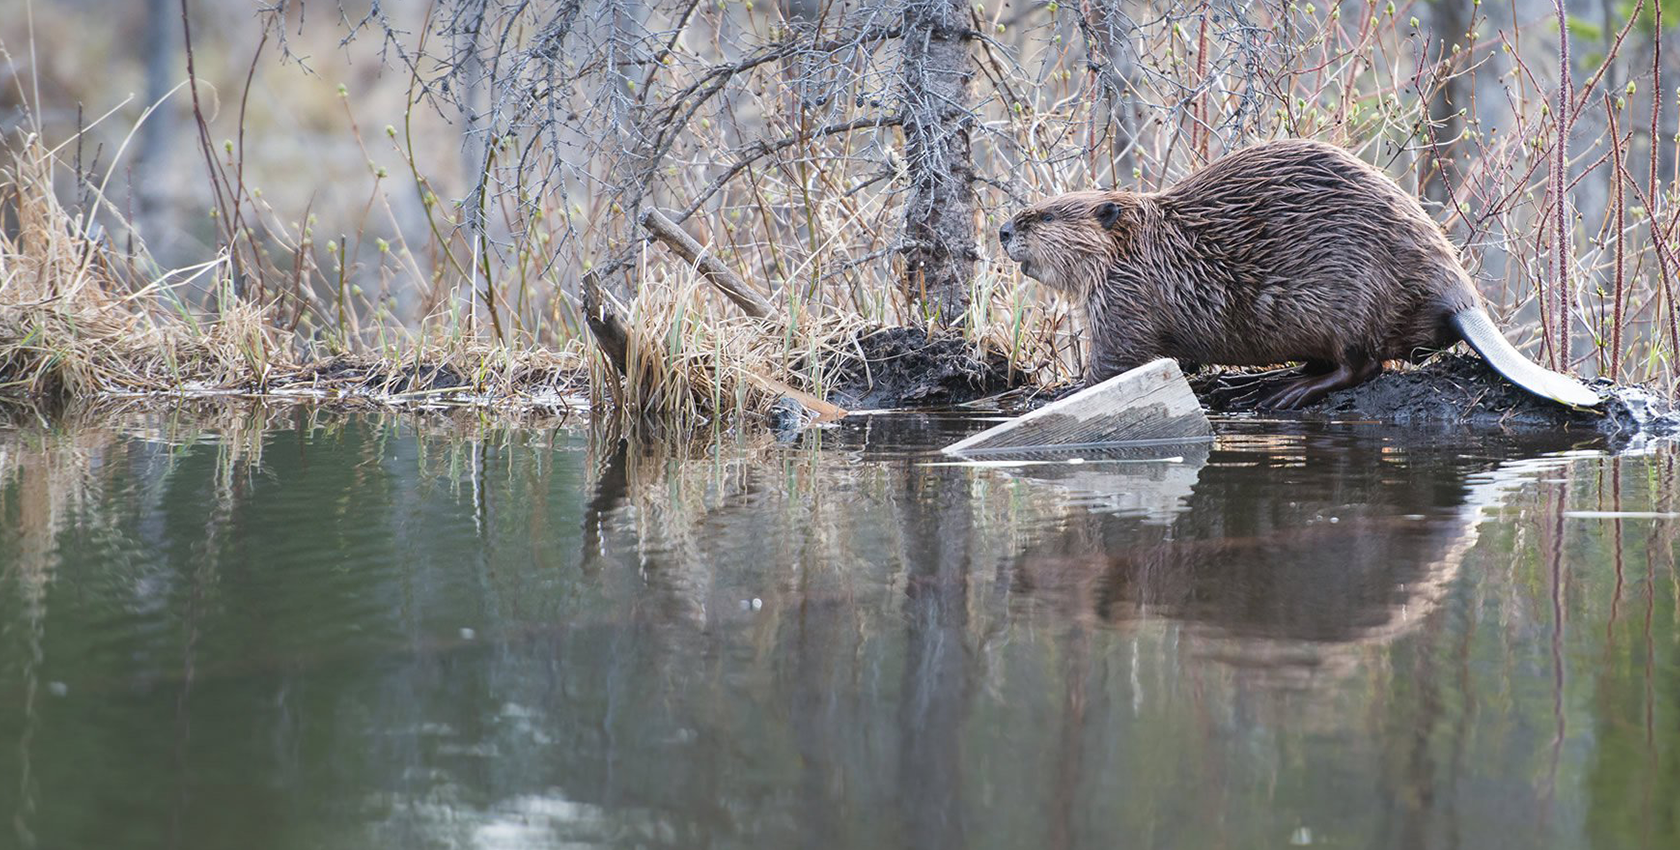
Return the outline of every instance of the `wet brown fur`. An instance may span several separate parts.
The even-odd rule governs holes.
[[[1271,400],[1280,407],[1308,403],[1333,389],[1354,385],[1378,373],[1386,360],[1409,359],[1460,340],[1449,317],[1482,303],[1453,246],[1415,198],[1382,173],[1338,147],[1312,141],[1290,140],[1260,144],[1223,157],[1162,192],[1082,191],[1049,198],[1020,213],[999,233],[1011,258],[1021,262],[1025,273],[1077,300],[1086,310],[1090,341],[1086,381],[1094,382],[1162,356],[1190,363],[1245,366],[1304,361],[1303,378]]]

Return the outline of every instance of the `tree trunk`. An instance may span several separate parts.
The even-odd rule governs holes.
[[[909,187],[905,205],[904,246],[906,285],[913,296],[924,304],[925,312],[942,324],[958,320],[966,309],[974,263],[978,259],[975,238],[971,135],[974,119],[969,109],[969,85],[973,70],[967,42],[966,6],[957,0],[911,0],[905,5],[902,47],[902,113]]]
[[[462,205],[462,218],[469,242],[470,258],[469,275],[465,287],[457,282],[455,299],[471,330],[477,327],[477,285],[480,252],[490,250],[485,212],[486,194],[492,191],[486,167],[492,129],[489,117],[488,65],[484,58],[481,34],[486,10],[483,3],[476,3],[455,34],[455,60],[459,74],[456,100],[461,124],[461,167],[466,196]]]
[[[1457,140],[1464,130],[1464,120],[1458,112],[1470,106],[1470,78],[1462,72],[1470,63],[1464,62],[1454,68],[1454,76],[1444,80],[1428,106],[1433,127],[1433,144],[1424,192],[1430,200],[1444,204],[1452,201],[1458,185],[1456,154]],[[1430,11],[1434,39],[1443,57],[1451,57],[1453,45],[1465,45],[1470,22],[1470,0],[1435,0]]]
[[[173,232],[173,211],[166,202],[167,188],[174,183],[169,173],[169,153],[176,126],[176,109],[159,108],[140,126],[134,155],[128,168],[135,207],[130,224],[140,232],[156,256],[168,266],[171,253],[165,237]],[[161,102],[184,69],[176,35],[179,30],[178,16],[171,17],[172,6],[169,0],[147,0],[145,33],[141,46],[145,70],[145,108]]]

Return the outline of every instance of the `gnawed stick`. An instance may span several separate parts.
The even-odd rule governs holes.
[[[599,275],[594,271],[585,273],[582,280],[583,312],[588,326],[602,352],[621,377],[627,375],[628,347],[628,332],[619,317],[603,299],[599,284]]]
[[[756,318],[769,318],[775,311],[771,304],[738,275],[721,262],[674,222],[656,210],[649,208],[642,213],[641,223],[650,234],[662,242],[681,258],[695,265],[701,274],[745,313]]]
[[[811,412],[814,417],[813,421],[820,423],[836,422],[849,415],[849,411],[837,405],[825,401],[746,367],[742,373],[751,381],[766,391],[791,399]]]

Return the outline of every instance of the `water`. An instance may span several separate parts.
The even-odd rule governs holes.
[[[880,417],[793,448],[758,439],[627,449],[566,428],[503,429],[467,421],[224,409],[23,425],[0,434],[0,848],[820,847],[1676,847],[1680,833],[1680,638],[1674,453],[1611,456],[1564,441],[1252,421],[1222,423],[1219,444],[1138,457],[1013,468],[947,466],[929,450],[979,424],[931,417]]]

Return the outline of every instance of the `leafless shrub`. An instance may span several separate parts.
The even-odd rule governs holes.
[[[1575,282],[1599,280],[1606,258],[1596,249],[1571,260],[1568,244],[1591,225],[1579,220],[1561,242],[1555,231],[1561,209],[1533,192],[1552,183],[1560,155],[1569,181],[1610,188],[1602,141],[1568,155],[1568,131],[1600,81],[1593,68],[1581,69],[1585,85],[1559,86],[1525,57],[1521,39],[1546,39],[1469,4],[1455,15],[1415,3],[1256,4],[1247,1],[1038,3],[1015,8],[934,0],[754,3],[687,0],[448,0],[417,34],[391,29],[380,3],[345,19],[354,38],[376,31],[414,76],[415,100],[456,114],[478,179],[446,220],[477,278],[479,311],[529,329],[532,307],[574,291],[584,270],[616,275],[632,268],[646,249],[632,223],[643,206],[658,206],[791,306],[898,320],[926,316],[957,322],[971,296],[1012,284],[983,233],[1012,207],[1044,192],[1089,185],[1161,186],[1226,151],[1260,138],[1307,135],[1349,145],[1417,189],[1434,182],[1444,223],[1465,239],[1502,307],[1579,340],[1603,337]],[[495,282],[526,262],[536,261],[551,289],[537,296]],[[1658,289],[1655,250],[1636,252],[1628,268],[1648,297]],[[1624,30],[1596,62],[1608,67],[1628,49]],[[1630,311],[1635,323],[1673,311],[1664,303]],[[1550,276],[1530,274],[1543,254],[1555,263]],[[1555,232],[1537,235],[1543,206]],[[297,0],[284,0],[273,13],[279,22]],[[1667,213],[1660,196],[1645,211]]]
[[[362,137],[352,99],[343,104],[359,145],[397,155],[409,168],[376,175],[370,211],[399,191],[420,197],[430,226],[373,249],[357,230],[327,241],[249,196],[242,239],[263,293],[300,337],[350,349],[371,345],[388,326],[429,327],[515,346],[556,344],[582,333],[580,284],[587,273],[604,282],[627,314],[670,317],[636,330],[646,351],[704,351],[703,341],[743,333],[733,308],[635,226],[641,209],[659,208],[769,296],[785,319],[772,361],[786,380],[820,386],[807,353],[837,348],[818,331],[874,322],[942,322],[1006,351],[1045,381],[1077,371],[1073,317],[1002,262],[989,235],[1014,207],[1047,193],[1088,186],[1162,187],[1225,152],[1260,139],[1297,135],[1342,143],[1429,199],[1519,342],[1561,366],[1671,380],[1680,327],[1672,291],[1676,203],[1663,91],[1660,12],[1646,7],[1596,34],[1603,52],[1572,51],[1568,76],[1554,62],[1562,47],[1553,21],[1512,20],[1513,9],[1400,2],[1090,2],[962,5],[942,0],[442,0],[417,24],[376,0],[306,20],[339,29],[348,50],[376,53],[410,81],[409,114],[392,119],[383,139]],[[460,197],[440,198],[416,150],[457,143],[472,179]],[[733,366],[678,356],[693,378],[675,398],[723,398],[716,377]],[[303,24],[303,0],[278,0],[264,16],[281,54]],[[415,136],[410,118],[427,110],[453,120],[460,139]],[[237,184],[238,151],[212,158]],[[1650,122],[1626,120],[1627,110],[1649,108]]]

